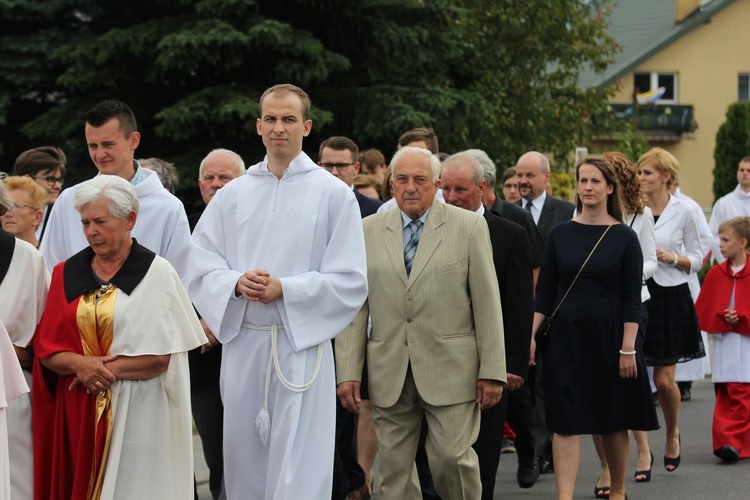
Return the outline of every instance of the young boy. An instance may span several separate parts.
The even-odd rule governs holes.
[[[750,409],[750,272],[746,267],[748,243],[750,239],[750,217],[738,217],[725,221],[719,228],[720,250],[726,261],[712,268],[706,276],[696,303],[696,308],[701,329],[714,335],[713,381],[715,385],[716,398],[713,423],[713,453],[725,463],[735,463],[741,458],[750,457],[750,419],[746,419]]]

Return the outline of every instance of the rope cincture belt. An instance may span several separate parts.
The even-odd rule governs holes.
[[[270,443],[270,416],[268,412],[268,397],[272,367],[274,368],[277,376],[284,387],[289,390],[296,393],[301,393],[310,388],[318,376],[321,364],[322,356],[322,344],[317,345],[317,356],[315,368],[311,378],[309,381],[301,385],[292,384],[283,374],[280,367],[278,359],[277,341],[278,331],[284,329],[283,325],[258,326],[249,324],[242,323],[242,328],[246,329],[271,332],[271,344],[268,364],[266,372],[263,407],[258,414],[255,421],[257,431],[264,446],[268,447]]]

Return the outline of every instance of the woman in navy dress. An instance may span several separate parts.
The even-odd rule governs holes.
[[[544,353],[546,414],[548,428],[554,432],[553,451],[558,499],[572,499],[580,458],[580,434],[601,434],[611,475],[610,499],[625,498],[624,480],[629,451],[628,429],[651,430],[659,427],[650,392],[643,355],[636,347],[636,336],[641,315],[641,284],[643,260],[639,242],[634,231],[622,223],[623,212],[619,182],[611,162],[600,156],[587,156],[576,166],[578,217],[554,227],[549,235],[541,268],[535,302],[534,334],[548,314],[553,313],[597,242],[601,241],[555,315],[549,345]],[[532,341],[532,360],[537,346]]]

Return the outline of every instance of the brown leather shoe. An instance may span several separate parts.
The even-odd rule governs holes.
[[[360,488],[349,493],[346,500],[368,500],[371,498],[371,494],[367,485],[365,484]]]

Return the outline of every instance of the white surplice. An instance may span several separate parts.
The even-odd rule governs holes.
[[[131,234],[140,244],[169,261],[179,274],[184,284],[186,284],[190,247],[190,233],[186,215],[182,202],[163,187],[155,172],[139,167],[145,179],[134,186],[140,206],[137,222]],[[50,273],[56,264],[68,258],[88,246],[82,227],[80,215],[74,208],[75,193],[83,182],[62,191],[53,207],[40,249],[45,258]]]
[[[164,499],[193,499],[193,479],[192,420],[189,385],[188,351],[204,344],[207,340],[186,292],[173,268],[163,259],[156,257],[141,282],[130,296],[118,289],[115,306],[113,342],[109,351],[113,354],[136,356],[149,354],[158,355],[171,354],[168,370],[159,376],[145,380],[120,380],[111,385],[113,427],[101,498]]]
[[[264,162],[249,168],[247,174],[222,187],[207,207],[193,233],[192,273],[189,292],[195,306],[223,346],[221,387],[224,409],[224,454],[226,491],[229,499],[329,498],[331,494],[335,427],[335,375],[330,341],[352,321],[367,296],[365,250],[360,212],[352,190],[300,153],[291,163],[279,181]],[[255,429],[255,419],[264,404],[266,374],[271,346],[271,332],[251,327],[284,326],[277,334],[279,370],[295,386],[310,382],[315,369],[318,346],[322,344],[322,361],[318,376],[308,391],[297,393],[287,390],[272,371],[268,396],[271,431],[269,448],[265,447]],[[281,280],[283,297],[267,305],[234,296],[235,286],[243,271],[263,269]]]
[[[7,419],[9,406],[20,398],[28,399],[29,386],[19,363],[8,333],[0,320],[0,381],[0,500],[33,499],[33,468],[19,470],[18,464],[15,464],[17,453],[11,457],[9,437],[11,437]],[[20,472],[21,477],[12,479],[11,470]],[[25,455],[21,465],[28,466]],[[32,481],[17,485],[19,479],[26,481]],[[27,422],[29,428],[31,422],[29,413]],[[28,454],[31,458],[31,449],[27,449]],[[32,445],[29,440],[28,445]]]
[[[701,333],[706,353],[706,357],[691,360],[684,363],[678,363],[676,368],[675,379],[679,382],[684,382],[698,380],[703,380],[706,376],[711,374],[711,365],[709,351],[709,345],[707,333],[703,330]],[[678,186],[674,196],[683,201],[692,209],[698,224],[702,252],[705,257],[711,250],[711,245],[713,240],[709,226],[704,213],[700,205],[690,197],[681,192]],[[693,300],[695,303],[700,292],[700,284],[697,272],[690,275],[688,283]]]
[[[736,217],[745,216],[750,216],[750,193],[743,191],[741,187],[737,185],[734,191],[720,198],[714,205],[711,217],[709,221],[709,226],[712,234],[713,242],[712,254],[718,263],[722,263],[725,259],[720,252],[719,244],[718,229],[722,222]]]
[[[31,244],[15,238],[15,246],[9,269],[0,285],[0,320],[7,330],[7,334],[14,345],[24,348],[30,343],[45,306],[50,277],[41,254]],[[33,499],[33,452],[31,418],[31,401],[30,394],[26,393],[14,399],[9,404],[5,412],[8,432],[8,445],[11,457],[10,466],[11,487],[13,499]],[[27,385],[31,387],[31,374],[23,370]]]

